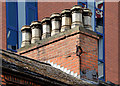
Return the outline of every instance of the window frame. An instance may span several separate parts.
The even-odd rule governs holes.
[[[84,9],[84,5],[82,5],[79,3],[85,4],[87,9],[87,2],[82,2],[79,0],[78,1],[78,5],[81,5]],[[87,1],[88,0],[86,0],[86,1]]]
[[[103,10],[102,10],[98,8],[96,8],[96,2],[94,1],[95,10],[95,14],[94,18],[96,15],[96,9],[103,12],[103,33],[97,32],[96,29],[96,20],[95,23],[95,32],[100,35],[102,36],[103,40],[103,60],[99,59],[99,55],[98,57],[98,61],[102,62],[103,64],[103,79],[101,78],[98,79],[104,81],[105,81],[105,21],[104,23],[105,17],[104,19],[105,15],[105,12],[104,14],[105,7],[104,0],[103,1]]]
[[[17,23],[16,27],[9,25],[9,21],[7,21],[9,16],[8,11],[8,3],[9,3],[11,2],[7,2],[7,0],[6,1],[6,38],[7,46],[6,44],[7,50],[9,50],[15,52],[17,52],[17,50],[14,50],[9,48],[8,47],[7,32],[8,29],[13,30],[17,32],[17,49],[19,48],[18,44],[19,46],[18,38],[19,40],[18,31],[18,2],[17,1],[13,3],[17,4],[16,5],[16,11],[17,21],[16,19]]]
[[[104,4],[104,0],[103,1],[103,10],[102,10],[98,8],[96,8],[96,4],[95,0],[94,1],[94,10],[95,8],[94,12],[95,16],[94,17],[95,21],[94,24],[95,32],[100,35],[104,36],[104,15],[105,17],[104,9],[105,5]],[[102,12],[103,12],[103,33],[97,32],[96,29],[96,17],[95,19],[96,15],[96,10],[98,10]]]

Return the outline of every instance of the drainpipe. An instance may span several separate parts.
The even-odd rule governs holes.
[[[80,57],[79,58],[80,68],[80,79],[81,77],[81,55],[83,52],[83,51],[80,45],[80,38],[79,36],[78,41],[76,47],[76,56]]]

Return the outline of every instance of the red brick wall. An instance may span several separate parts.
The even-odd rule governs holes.
[[[45,17],[51,17],[49,16],[53,13],[57,13],[55,12],[60,13],[61,13],[62,10],[66,9],[70,9],[72,6],[77,5],[77,1],[75,2],[38,2],[38,20],[40,20],[40,21]]]
[[[104,77],[106,77],[106,81],[110,81],[114,83],[118,84],[118,31],[119,33],[118,28],[118,3],[116,2],[105,2],[105,72],[106,76]]]
[[[96,71],[98,71],[98,54],[97,39],[90,37],[86,35],[80,34],[76,34],[76,35],[68,37],[69,38],[62,39],[56,42],[52,43],[48,44],[50,45],[43,46],[38,49],[33,50],[20,55],[26,56],[40,61],[46,61],[50,60],[50,62],[53,62],[55,64],[60,65],[60,66],[68,69],[69,70],[74,71],[74,73],[76,73],[80,74],[80,60],[79,56],[76,56],[76,47],[77,43],[81,40],[80,46],[82,47],[83,51],[83,53],[81,57],[81,69],[84,70],[88,69],[90,70],[94,70],[95,67]],[[55,39],[53,40],[51,41],[53,41],[57,40]],[[25,52],[23,51],[22,51],[20,52]],[[59,39],[58,37],[57,39]]]
[[[2,82],[0,83],[4,86],[10,86],[8,85],[12,86],[10,85],[17,86],[25,85],[30,86],[41,86],[41,85],[35,82],[34,81],[34,80],[27,78],[22,77],[24,76],[20,77],[22,76],[17,75],[17,78],[16,75],[15,75],[1,74],[3,75],[1,75],[2,81],[1,79]]]
[[[4,75],[1,75],[1,81],[0,79],[1,82],[0,83],[5,86],[6,86],[6,82],[4,78]]]
[[[1,6],[0,4],[0,8],[2,12],[1,14],[0,12],[0,48],[5,49],[6,49],[6,2],[0,2]]]

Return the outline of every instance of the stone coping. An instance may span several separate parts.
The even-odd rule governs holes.
[[[59,41],[68,37],[78,34],[83,34],[91,37],[96,39],[100,39],[98,38],[102,36],[93,31],[86,29],[85,29],[82,27],[77,26],[74,28],[64,32],[60,32],[60,33],[53,36],[49,37],[45,39],[43,39],[39,41],[36,43],[28,45],[19,49],[18,48],[18,53],[21,54],[25,53],[38,48],[41,47],[45,46],[52,43]]]

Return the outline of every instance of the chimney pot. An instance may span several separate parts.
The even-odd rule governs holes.
[[[41,23],[40,21],[33,21],[30,26],[31,27],[32,35],[31,43],[35,43],[41,39],[42,30]]]
[[[65,9],[61,12],[62,20],[61,32],[63,32],[70,29],[71,25],[71,13],[70,9]]]
[[[78,5],[76,5],[71,8],[72,16],[72,23],[71,28],[73,28],[77,26],[82,26],[83,28],[82,15],[83,10],[82,6]]]
[[[50,18],[49,17],[45,17],[41,22],[42,22],[42,28],[43,30],[42,39],[47,38],[51,36],[51,25]]]
[[[84,9],[83,12],[83,20],[84,28],[91,30],[93,30],[91,24],[91,19],[92,13],[90,9]]]
[[[22,35],[22,43],[21,47],[23,47],[30,44],[31,38],[31,30],[30,26],[25,25],[25,27],[24,25],[21,29]]]
[[[59,13],[53,13],[50,18],[51,20],[52,25],[52,29],[51,36],[58,34],[60,32],[61,24],[61,17]]]

